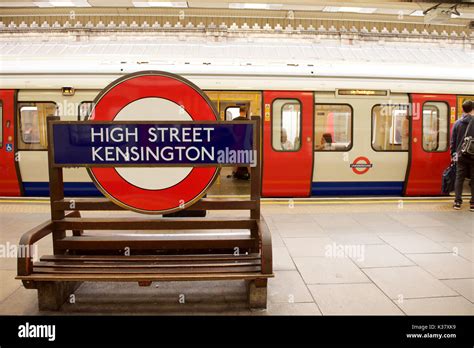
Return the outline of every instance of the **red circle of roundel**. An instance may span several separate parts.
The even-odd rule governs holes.
[[[356,167],[352,167],[353,172],[356,174],[365,174],[371,168],[370,164],[371,164],[370,160],[366,157],[362,156],[358,156],[360,157],[355,158],[353,162],[351,163],[356,164],[357,164],[360,162],[365,162],[366,166],[367,164],[368,166],[362,169],[360,169]]]
[[[167,99],[183,107],[194,121],[216,120],[217,116],[209,100],[190,82],[172,74],[157,72],[144,72],[131,74],[121,78],[111,84],[96,98],[90,119],[96,121],[113,121],[117,114],[127,105],[136,100],[149,97],[155,97]],[[193,168],[189,174],[179,183],[167,188],[155,190],[145,189],[136,186],[123,179],[114,168],[96,167],[87,169],[93,180],[97,183],[100,190],[118,204],[133,210],[148,213],[163,213],[176,211],[188,206],[201,197],[212,183],[218,172],[216,167],[205,167]]]

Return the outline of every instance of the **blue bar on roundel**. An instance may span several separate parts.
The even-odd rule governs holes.
[[[161,123],[100,123],[59,123],[53,124],[54,163],[60,165],[126,165],[205,165],[231,165],[240,164],[254,165],[255,158],[253,138],[253,124],[247,123],[189,123],[183,124]]]

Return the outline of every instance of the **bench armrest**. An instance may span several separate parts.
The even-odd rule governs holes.
[[[19,244],[19,250],[17,258],[17,272],[18,276],[23,276],[32,274],[33,263],[32,265],[33,252],[32,245],[46,236],[52,233],[53,227],[53,222],[49,220],[35,227],[22,235]],[[65,217],[80,217],[80,211],[71,211],[73,212],[67,213]]]
[[[261,220],[257,221],[260,241],[261,245],[261,253],[262,257],[261,262],[262,274],[273,274],[272,253],[272,249],[271,234],[269,229],[262,215],[260,219]]]
[[[53,225],[51,219],[35,227],[22,235],[19,244],[19,251],[17,259],[17,270],[18,276],[28,275],[32,273],[32,257],[35,255],[32,255],[33,251],[32,247],[34,243],[35,243],[52,232],[52,227]]]

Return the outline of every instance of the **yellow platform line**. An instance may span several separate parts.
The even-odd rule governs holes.
[[[50,204],[50,200],[48,199],[39,199],[35,200],[23,199],[4,199],[0,198],[0,203],[12,203],[16,204],[20,203],[31,204],[42,203],[40,204],[46,203]]]
[[[374,198],[373,200],[367,199],[362,200],[334,199],[326,199],[328,200],[320,199],[316,200],[312,199],[297,199],[299,198],[277,199],[279,200],[262,198],[261,203],[265,205],[287,205],[290,203],[297,205],[319,205],[336,204],[340,205],[349,204],[371,204],[410,203],[410,204],[417,203],[448,203],[453,201],[453,198],[427,199],[417,199],[400,197],[399,199],[380,199]],[[21,203],[26,204],[50,204],[50,199],[29,199],[17,198],[19,199],[12,198],[4,199],[0,197],[0,203],[8,203],[17,204]],[[249,196],[235,195],[213,195],[212,198],[244,198]]]
[[[368,201],[356,200],[348,201],[350,200],[336,201],[332,200],[322,201],[297,201],[295,200],[290,203],[297,205],[319,205],[338,204],[342,205],[346,204],[379,204],[379,203],[383,204],[398,203],[402,202],[403,204],[408,203],[443,203],[452,202],[452,199],[444,200],[408,200],[400,199],[398,200],[378,200]],[[284,201],[274,201],[262,200],[260,204],[281,205],[288,205],[290,202],[290,200]]]

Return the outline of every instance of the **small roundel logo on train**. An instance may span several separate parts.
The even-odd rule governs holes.
[[[369,169],[373,167],[373,165],[368,158],[363,156],[358,156],[360,157],[355,158],[351,164],[350,163],[350,167],[354,173],[359,175],[364,174],[369,171]]]
[[[104,122],[113,121],[125,122],[144,121],[152,122],[175,121],[217,121],[217,114],[210,101],[200,89],[189,81],[179,76],[167,73],[154,71],[147,71],[127,75],[113,82],[102,91],[94,101],[93,108],[89,117],[90,121]],[[144,213],[151,213],[160,214],[178,211],[191,205],[203,196],[216,177],[219,171],[217,167],[194,167],[190,166],[166,167],[105,167],[96,166],[88,168],[89,174],[101,192],[117,204],[129,209]],[[107,134],[104,134],[104,143],[108,142]]]

